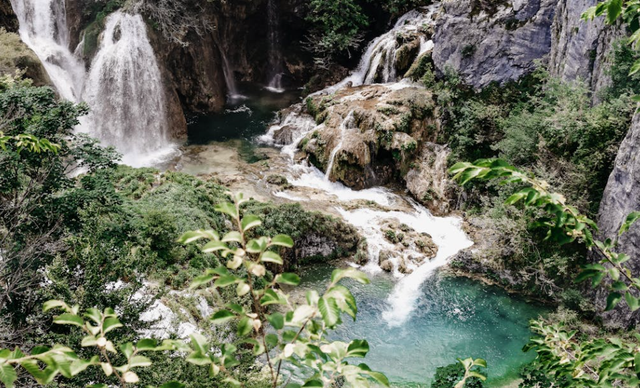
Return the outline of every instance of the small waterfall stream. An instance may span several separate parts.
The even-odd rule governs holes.
[[[268,0],[267,8],[269,51],[269,69],[270,67],[268,89],[274,92],[280,93],[284,91],[282,84],[282,78],[284,70],[283,65],[284,60],[282,55],[282,51],[280,33],[279,13],[278,9],[277,0]]]
[[[330,155],[329,162],[325,175],[326,179],[330,180],[337,153],[342,149],[346,135],[347,130],[350,129],[355,128],[354,111],[351,111],[343,121],[340,126],[340,139],[337,145],[332,151]]]
[[[81,99],[81,93],[85,71],[84,64],[69,50],[69,38],[64,0],[11,0],[11,4],[20,24],[20,37],[36,54],[43,64],[50,78],[62,98],[78,103]]]
[[[414,10],[407,13],[398,19],[393,28],[388,32],[374,39],[367,47],[355,71],[349,76],[337,84],[326,89],[322,92],[331,93],[348,85],[357,86],[375,83],[379,79],[381,83],[387,83],[399,81],[395,68],[396,57],[399,46],[398,37],[409,33],[413,33],[419,30],[425,25],[434,25],[434,17],[440,5],[436,3],[428,8],[424,13]],[[433,48],[433,41],[421,37],[420,55]]]

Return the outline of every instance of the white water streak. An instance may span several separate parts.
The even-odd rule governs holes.
[[[153,164],[176,153],[175,147],[169,140],[168,118],[163,84],[160,69],[153,50],[148,40],[145,23],[140,15],[133,15],[118,11],[108,17],[99,50],[93,62],[84,88],[83,97],[92,109],[85,126],[91,134],[101,140],[103,144],[113,146],[123,153],[125,163],[135,166]]]

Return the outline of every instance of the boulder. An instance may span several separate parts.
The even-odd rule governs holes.
[[[312,95],[306,99],[306,111],[315,118],[320,125],[301,142],[303,150],[314,164],[325,171],[330,168],[329,175],[330,179],[340,181],[352,188],[362,189],[391,182],[397,173],[403,176],[408,170],[422,143],[435,140],[439,126],[435,117],[434,106],[431,93],[421,86],[406,85],[370,85],[341,89],[332,95]]]

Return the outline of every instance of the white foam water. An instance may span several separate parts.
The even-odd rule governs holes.
[[[395,194],[386,188],[378,187],[357,191],[329,179],[337,153],[342,147],[353,118],[350,112],[341,125],[340,139],[332,150],[326,174],[305,162],[298,164],[294,163],[294,156],[302,140],[315,130],[321,131],[324,124],[316,125],[314,120],[300,108],[292,110],[276,124],[270,127],[267,133],[259,138],[261,142],[282,147],[282,153],[288,156],[290,162],[288,179],[292,186],[309,188],[337,198],[341,203],[356,200],[368,200],[388,209],[405,202],[410,210],[379,210],[368,208],[349,210],[340,207],[336,209],[345,221],[356,227],[367,240],[369,260],[361,269],[371,273],[380,273],[379,260],[382,250],[393,252],[391,260],[396,266],[395,274],[399,279],[387,301],[389,306],[382,316],[390,326],[400,326],[406,323],[414,310],[421,293],[421,286],[435,271],[448,263],[449,259],[463,249],[473,245],[461,227],[461,219],[454,217],[435,217],[425,208],[409,198]],[[390,63],[384,63],[383,79],[389,88],[398,90],[415,85],[408,80],[398,80],[389,58],[394,58],[397,48],[396,35],[403,32],[414,31],[426,23],[433,23],[433,17],[437,6],[431,6],[426,13],[412,11],[401,17],[391,31],[375,39],[368,47],[356,71],[342,82],[317,93],[330,94],[350,83],[355,86],[373,82],[383,57]],[[429,234],[439,249],[435,258],[429,259],[414,246],[399,250],[384,237],[383,227],[390,221],[410,225],[416,232]],[[277,144],[274,136],[285,127],[292,133],[290,145]],[[281,190],[276,196],[296,201],[308,200]],[[408,275],[399,274],[397,266],[402,259],[412,272]],[[433,42],[422,38],[420,50],[421,54],[433,48]],[[410,258],[424,258],[419,266]],[[360,98],[357,93],[350,98]]]
[[[108,17],[100,46],[91,66],[84,88],[83,97],[92,109],[89,115],[83,122],[83,128],[106,145],[111,145],[124,154],[123,162],[136,167],[153,165],[178,155],[177,147],[170,140],[167,110],[161,73],[155,54],[147,36],[146,25],[140,15],[116,11]]]
[[[413,10],[400,17],[392,29],[388,32],[374,39],[367,47],[355,71],[349,76],[340,82],[318,93],[330,94],[348,85],[357,86],[371,84],[376,82],[385,83],[397,82],[401,76],[396,73],[395,66],[397,52],[400,47],[397,36],[405,34],[416,32],[424,25],[430,25],[435,23],[434,16],[440,4],[434,4],[424,12]],[[421,37],[420,55],[433,48],[433,41]]]
[[[36,53],[61,97],[69,101],[80,102],[81,94],[85,72],[84,65],[69,49],[69,38],[64,0],[11,0],[11,4],[20,24],[19,34],[22,40]]]

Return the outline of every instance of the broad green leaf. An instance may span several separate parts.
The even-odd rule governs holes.
[[[131,358],[129,363],[130,367],[144,367],[151,366],[152,364],[151,360],[145,356],[137,355]]]
[[[53,322],[57,324],[66,325],[72,325],[81,327],[85,324],[84,323],[83,319],[75,314],[66,313],[61,315],[54,318]]]
[[[200,276],[193,279],[189,287],[189,289],[195,289],[207,284],[214,280],[215,276],[214,274],[206,274]]]
[[[259,217],[252,215],[245,215],[242,220],[241,223],[242,230],[245,232],[251,229],[261,225],[262,223]]]
[[[106,333],[118,328],[123,327],[122,323],[116,318],[113,317],[105,319],[103,326],[103,332]]]
[[[224,236],[221,241],[224,242],[238,242],[238,243],[242,242],[242,237],[240,233],[236,231],[231,231]]]
[[[260,258],[262,262],[267,262],[274,263],[282,265],[283,263],[283,259],[277,253],[270,251],[265,251]]]
[[[235,284],[238,279],[236,276],[232,275],[225,275],[227,276],[222,276],[217,279],[214,283],[215,288],[216,287],[227,287],[231,285]]]
[[[609,24],[614,24],[615,22],[622,12],[623,0],[609,0],[609,4],[607,10],[607,20]]]
[[[284,273],[277,275],[275,281],[279,284],[283,284],[296,286],[299,285],[301,280],[299,276],[293,273]]]
[[[244,317],[238,322],[237,327],[237,332],[238,336],[243,337],[251,333],[252,329],[253,329],[250,318],[246,317]]]
[[[52,300],[45,302],[43,305],[43,311],[46,312],[52,309],[57,308],[59,307],[64,309],[65,310],[69,310],[69,309],[68,305],[64,302],[59,300]]]
[[[292,238],[286,235],[280,234],[281,235],[277,235],[271,239],[271,245],[273,245],[282,246],[287,248],[291,248],[294,246],[294,242]]]
[[[362,358],[366,357],[366,356],[369,351],[369,343],[365,340],[353,340],[349,345],[347,351],[347,357],[355,357]]]
[[[212,323],[218,324],[222,324],[227,322],[236,318],[236,315],[226,310],[220,310],[213,314],[213,315],[210,319]]]
[[[321,297],[318,303],[318,308],[322,316],[323,320],[328,327],[334,327],[340,320],[340,311],[335,300],[336,299]]]
[[[157,345],[157,341],[154,339],[142,339],[138,341],[136,345],[136,349],[140,351],[154,351]]]
[[[334,270],[332,274],[331,279],[332,284],[338,283],[341,279],[346,278],[350,278],[355,280],[363,284],[369,284],[370,280],[368,278],[364,273],[357,270],[353,268],[346,269],[338,269]]]
[[[205,244],[202,248],[202,252],[207,253],[212,253],[217,251],[224,250],[228,249],[228,247],[224,242],[218,241],[210,241],[209,243]]]
[[[284,316],[280,313],[277,312],[270,315],[267,315],[267,319],[272,326],[275,330],[281,330],[284,326]]]
[[[632,225],[638,220],[640,219],[640,211],[636,211],[629,214],[620,229],[619,234],[620,235],[621,235],[629,230]]]
[[[620,301],[622,297],[621,293],[613,292],[609,294],[607,298],[606,311],[609,311],[613,309]]]
[[[224,202],[215,206],[214,209],[219,212],[222,213],[226,214],[230,216],[234,219],[236,219],[239,217],[237,208],[234,204],[226,202]]]
[[[198,333],[194,333],[190,336],[192,340],[191,344],[194,349],[202,354],[206,354],[208,350],[208,345],[207,341],[205,337]]]
[[[0,381],[8,388],[14,388],[14,383],[17,379],[17,374],[15,370],[12,366],[6,364],[4,365],[0,365]]]
[[[132,343],[130,342],[128,342],[120,345],[120,349],[125,357],[128,359],[131,357],[134,352],[134,348]]]
[[[635,311],[639,309],[640,307],[640,300],[632,295],[628,290],[625,294],[625,299],[631,311]]]
[[[324,387],[324,385],[322,381],[320,380],[313,379],[311,380],[306,381],[302,387],[305,388],[320,388]]]
[[[198,230],[196,231],[189,231],[183,234],[178,240],[178,242],[185,245],[202,239],[219,240],[219,236],[216,231],[210,230]]]

